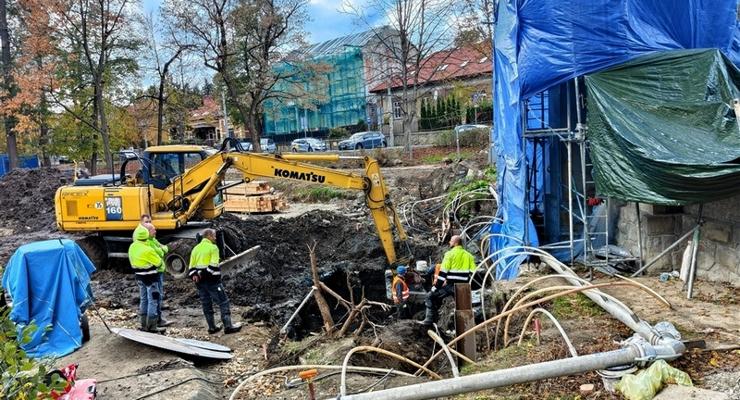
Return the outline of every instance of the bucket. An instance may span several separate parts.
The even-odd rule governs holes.
[[[616,366],[601,370],[596,370],[597,374],[601,377],[604,387],[608,392],[613,393],[616,391],[615,386],[621,379],[624,375],[633,373],[638,370],[637,366],[633,364],[628,364],[626,365]]]

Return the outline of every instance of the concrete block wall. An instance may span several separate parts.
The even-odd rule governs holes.
[[[704,204],[703,217],[705,223],[701,229],[700,244],[697,259],[697,276],[712,281],[732,283],[734,287],[740,287],[740,196]],[[699,209],[698,204],[684,207],[682,224],[685,229],[689,229],[696,221]]]
[[[740,288],[740,196],[704,204],[703,218],[705,222],[702,228],[697,256],[697,276],[710,281],[725,282]],[[698,215],[699,205],[693,205],[682,207],[670,207],[641,204],[640,209],[642,229],[643,253],[643,260],[647,262],[664,250],[676,240],[695,226]],[[636,213],[634,202],[619,206],[619,217],[617,227],[616,244],[626,249],[635,255],[639,254],[637,243],[638,238]],[[685,241],[651,267],[649,272],[654,273],[663,271],[680,270],[683,255],[689,241]]]

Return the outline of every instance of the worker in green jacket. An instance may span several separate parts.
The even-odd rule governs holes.
[[[189,275],[196,285],[208,327],[208,334],[214,334],[221,330],[221,326],[216,325],[214,317],[213,300],[219,306],[225,334],[229,334],[241,331],[241,324],[233,324],[231,320],[229,301],[221,281],[220,259],[219,250],[216,244],[216,232],[212,229],[206,229],[203,233],[203,238],[199,244],[194,247],[190,255],[189,270]]]
[[[158,304],[158,327],[165,327],[170,325],[173,323],[163,318],[162,313],[162,307],[165,296],[164,287],[164,278],[166,270],[166,264],[163,262],[161,266],[158,269],[158,283],[160,295],[160,301]],[[144,223],[143,225],[148,231],[149,237],[147,241],[147,244],[154,249],[164,261],[166,254],[169,252],[168,246],[161,244],[156,238],[156,229],[152,223]]]
[[[423,324],[427,325],[431,325],[437,321],[439,308],[445,298],[454,294],[454,283],[465,283],[469,281],[476,268],[476,264],[473,255],[464,249],[462,245],[462,240],[460,236],[454,234],[449,241],[451,249],[445,253],[437,280],[425,299],[426,313]]]
[[[158,284],[159,274],[158,269],[162,267],[163,262],[162,258],[147,242],[149,238],[149,233],[146,227],[140,225],[134,232],[133,236],[134,242],[129,246],[128,254],[130,263],[140,290],[140,297],[139,314],[141,329],[145,331],[159,333],[164,333],[164,328],[157,327],[159,304],[161,300],[161,295]]]

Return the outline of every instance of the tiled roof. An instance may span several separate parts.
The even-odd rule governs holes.
[[[420,63],[420,69],[418,75],[418,84],[421,85],[442,81],[462,79],[492,73],[492,60],[478,50],[471,47],[463,47],[449,50],[445,50],[437,52],[428,57]],[[372,88],[369,92],[376,92],[387,90],[389,83],[392,89],[402,87],[402,81],[400,77],[394,77],[390,82],[386,81]],[[410,75],[407,79],[407,85],[412,85],[415,80],[414,71],[410,71]]]

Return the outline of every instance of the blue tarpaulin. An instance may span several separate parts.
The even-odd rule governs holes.
[[[526,221],[526,166],[529,161],[522,137],[522,100],[575,77],[602,70],[655,51],[700,48],[718,48],[736,65],[740,64],[740,31],[737,20],[737,0],[503,0],[499,3],[496,19],[494,51],[494,124],[492,140],[495,146],[499,189],[501,201],[497,217],[505,222],[491,226],[491,233],[502,233],[491,241],[491,252],[523,242],[533,246],[538,244],[532,221]],[[498,265],[496,274],[499,279],[512,279],[518,275],[518,266],[525,256],[510,258]]]
[[[29,343],[22,346],[30,357],[57,357],[67,355],[82,345],[82,334],[80,326],[80,318],[86,307],[92,300],[92,292],[90,286],[90,275],[96,270],[92,263],[76,243],[69,239],[35,242],[19,247],[9,261],[3,275],[2,286],[10,294],[13,304],[10,317],[18,326],[19,331],[32,322],[38,327]]]

